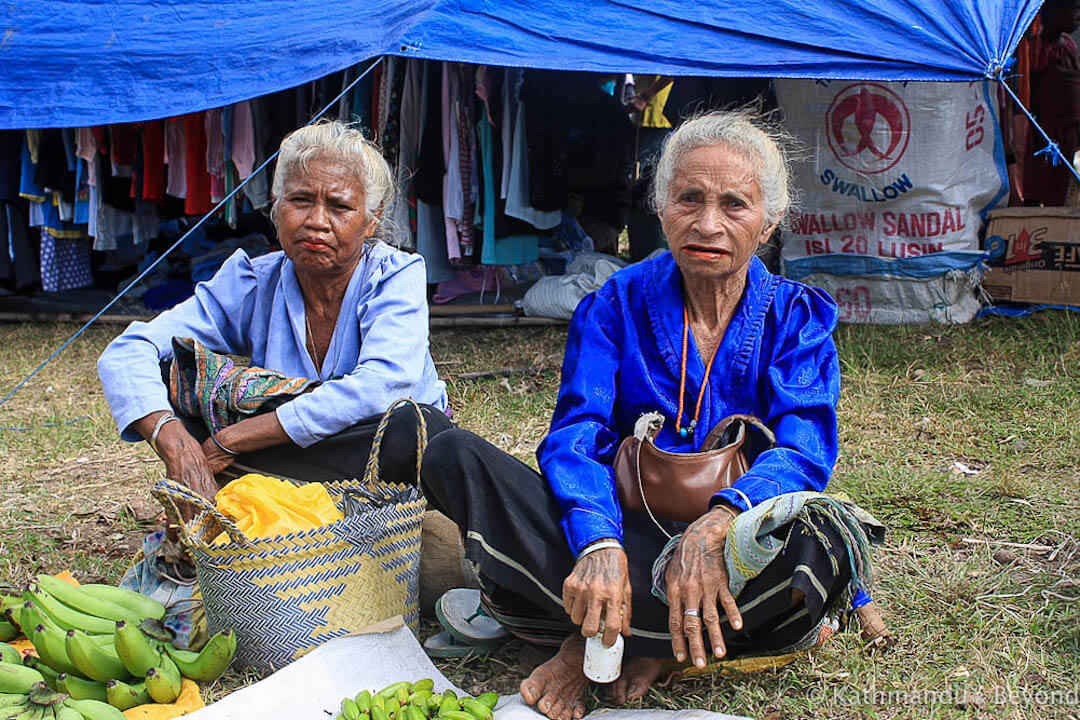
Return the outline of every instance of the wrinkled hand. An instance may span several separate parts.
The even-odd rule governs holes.
[[[631,588],[625,551],[619,548],[606,548],[590,553],[579,560],[563,584],[563,603],[574,624],[581,626],[581,634],[585,637],[595,636],[599,631],[601,618],[604,622],[603,644],[608,647],[614,644],[619,633],[629,637],[631,614]]]
[[[214,472],[201,445],[187,430],[181,422],[170,422],[161,429],[157,444],[159,453],[165,463],[167,477],[186,486],[212,502],[219,488],[214,478]]]
[[[212,439],[208,437],[202,444],[202,451],[205,457],[209,469],[212,475],[215,475],[231,465],[236,457],[222,451]]]
[[[724,557],[725,540],[732,521],[732,515],[722,509],[714,509],[690,525],[679,542],[666,573],[667,592],[669,603],[669,624],[674,655],[679,662],[686,661],[689,644],[689,654],[696,666],[705,667],[706,657],[702,631],[704,625],[716,658],[722,658],[726,653],[717,604],[718,599],[733,629],[742,628],[741,616],[729,589]],[[685,610],[699,610],[700,616],[685,615]]]

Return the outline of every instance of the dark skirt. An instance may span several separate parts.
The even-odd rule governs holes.
[[[432,438],[422,461],[422,487],[430,503],[457,523],[465,540],[467,558],[475,563],[484,593],[486,610],[518,636],[537,642],[558,642],[576,631],[562,605],[562,584],[575,563],[561,526],[562,514],[546,480],[537,472],[469,431],[450,429]],[[779,529],[776,535],[788,539],[782,553],[758,576],[750,581],[736,599],[744,620],[743,629],[734,632],[724,617],[722,627],[729,658],[777,652],[801,642],[817,630],[826,612],[840,604],[851,576],[844,544],[827,522],[814,525],[827,541],[792,524]],[[667,606],[652,593],[652,566],[668,539],[646,515],[626,513],[623,543],[627,553],[632,591],[632,626],[626,649],[632,656],[672,657]]]
[[[257,473],[306,482],[324,482],[362,478],[381,416],[372,416],[306,448],[302,448],[290,442],[253,452],[240,454],[232,464],[216,477],[222,484],[247,473]],[[404,405],[392,412],[380,451],[380,479],[386,482],[416,484],[417,416],[412,406]],[[420,405],[425,419],[429,439],[455,426],[444,412],[432,406]],[[178,414],[190,433],[202,443],[210,434],[203,419]],[[268,411],[274,408],[269,405],[262,410]]]

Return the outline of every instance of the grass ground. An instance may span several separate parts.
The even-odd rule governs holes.
[[[1049,312],[1024,320],[986,319],[965,327],[844,327],[836,334],[845,378],[840,410],[841,455],[831,488],[844,491],[890,526],[890,537],[875,554],[880,583],[876,594],[900,643],[882,658],[862,653],[856,632],[843,633],[820,652],[778,671],[682,681],[653,693],[644,704],[666,708],[698,707],[767,718],[1080,718],[1080,315]],[[160,468],[148,448],[119,442],[96,379],[94,360],[117,328],[97,328],[88,333],[0,410],[0,426],[38,427],[30,431],[0,430],[0,581],[18,586],[36,572],[72,568],[80,579],[116,582],[156,513],[147,490]],[[449,386],[456,421],[530,463],[554,405],[565,330],[544,328],[433,334],[433,355]],[[5,393],[73,330],[69,325],[0,325],[0,393]],[[466,689],[511,691],[537,656],[513,643],[494,657],[443,666]],[[533,372],[463,381],[463,373],[526,366]],[[252,678],[235,675],[213,693],[220,694]]]

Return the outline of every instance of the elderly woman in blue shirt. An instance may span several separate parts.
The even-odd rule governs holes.
[[[252,259],[242,249],[231,256],[211,280],[197,285],[194,296],[148,322],[134,322],[105,349],[97,364],[105,395],[124,440],[148,439],[164,462],[169,476],[211,499],[219,487],[213,476],[231,465],[309,480],[341,479],[362,473],[377,420],[397,398],[409,397],[425,405],[433,434],[451,425],[446,417],[447,397],[429,353],[425,266],[422,257],[395,249],[381,216],[393,197],[392,173],[378,150],[360,132],[336,121],[299,128],[283,140],[272,184],[272,217],[282,250]],[[277,372],[303,391],[281,397],[223,427],[205,418],[173,423],[175,409],[163,371],[174,359],[174,337],[193,341],[209,352],[250,357],[252,365]],[[382,454],[394,467],[386,474],[408,473],[411,452],[415,478],[415,445],[404,439],[408,432],[399,432],[401,448],[385,448]],[[211,393],[216,378],[205,380]],[[400,416],[409,425],[409,412]]]
[[[626,655],[613,691],[617,702],[643,697],[671,661],[705,666],[709,649],[715,658],[774,653],[812,645],[832,632],[826,615],[848,597],[854,567],[849,532],[810,510],[811,497],[825,504],[824,490],[837,455],[837,404],[840,376],[832,335],[837,319],[836,305],[825,293],[769,273],[754,253],[783,220],[789,204],[787,161],[772,132],[743,113],[706,113],[681,125],[666,140],[655,178],[655,203],[671,251],[623,270],[579,304],[570,326],[559,393],[550,431],[538,449],[539,473],[465,430],[452,429],[431,441],[420,473],[428,499],[460,526],[482,585],[482,609],[522,638],[561,646],[559,652],[520,684],[523,700],[554,720],[582,717],[588,682],[582,670],[584,639],[602,631],[605,646],[624,634]],[[613,466],[616,450],[645,413],[660,413],[663,423],[654,443],[670,453],[699,452],[710,428],[732,413],[760,418],[775,436],[775,446],[751,458],[748,473],[712,497],[711,507],[690,524],[653,520],[643,513],[625,511],[618,502]],[[727,534],[741,512],[752,515],[782,498],[791,521],[775,531],[784,548],[758,572],[741,575],[735,593],[725,560]]]

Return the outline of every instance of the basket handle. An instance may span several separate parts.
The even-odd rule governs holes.
[[[208,548],[208,544],[201,538],[193,535],[189,530],[187,523],[183,520],[175,503],[177,499],[189,502],[215,519],[222,527],[233,543],[243,547],[249,544],[246,537],[233,521],[217,510],[215,505],[183,485],[167,478],[160,478],[151,491],[152,495],[162,504],[171,520],[179,526],[182,538],[189,547]]]
[[[379,482],[379,459],[382,441],[391,416],[396,409],[402,405],[407,404],[414,409],[418,419],[417,430],[416,477],[419,482],[423,452],[426,448],[428,439],[426,420],[420,407],[413,399],[405,397],[394,401],[381,418],[376,430],[363,477],[363,484]]]

